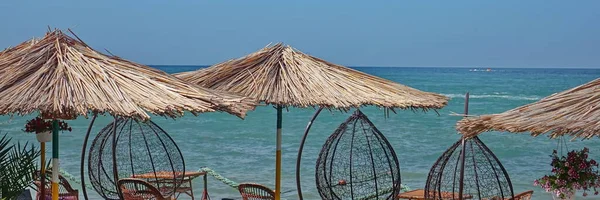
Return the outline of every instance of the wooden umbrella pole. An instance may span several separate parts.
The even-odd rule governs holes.
[[[465,98],[464,114],[465,117],[468,116],[469,104],[469,92],[467,92]]]
[[[463,136],[462,139],[461,146],[462,144],[461,155],[460,153],[461,168],[459,181],[459,200],[462,200],[463,198],[464,183],[465,157],[465,153],[466,147],[465,149],[466,141],[466,137]],[[465,116],[469,115],[468,114],[469,94],[467,91],[465,98],[464,115]]]
[[[296,181],[297,189],[299,200],[303,200],[301,185],[300,174],[300,168],[301,160],[303,149],[305,142],[307,136],[313,123],[316,118],[320,113],[322,111],[323,107],[319,107],[319,108],[308,123],[306,128],[302,139],[300,145],[298,152],[297,160],[296,165]]]
[[[119,179],[118,175],[118,171],[116,155],[116,148],[117,138],[116,134],[117,122],[117,117],[115,116],[114,118],[112,130],[112,163],[114,182],[117,193],[120,199],[124,199],[123,198],[121,195],[120,189],[117,184]]]
[[[282,132],[282,107],[281,105],[277,105],[277,137],[276,158],[276,181],[275,188],[275,200],[280,200],[281,188],[281,152]]]
[[[83,195],[85,200],[88,200],[87,192],[86,188],[85,179],[85,175],[84,171],[85,161],[86,154],[85,153],[87,146],[87,144],[91,130],[97,116],[97,113],[94,113],[94,115],[87,130],[87,132],[85,136],[83,145],[82,149],[80,167],[80,178],[82,189]]]
[[[464,168],[465,160],[465,144],[466,140],[464,136],[462,139],[461,145],[462,145],[460,157],[461,165],[459,183],[459,200],[463,200],[464,181],[464,174],[465,166]]]
[[[59,171],[59,146],[58,125],[58,121],[54,118],[52,125],[52,144],[53,150],[52,155],[53,153],[52,166],[52,200],[58,200],[59,194],[59,182],[58,177],[60,172]]]
[[[40,143],[41,147],[41,163],[40,180],[40,186],[41,184],[40,191],[40,197],[44,199],[45,199],[45,187],[46,183],[45,172],[46,168],[44,167],[46,166],[45,159],[46,159],[45,154],[45,142],[42,142]]]

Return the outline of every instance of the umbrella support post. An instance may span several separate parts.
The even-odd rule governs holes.
[[[117,121],[117,117],[115,116],[114,118],[112,130],[112,154],[113,174],[115,187],[118,195],[120,199],[124,199],[123,198],[121,195],[120,189],[118,186],[118,180],[119,180],[117,168],[116,155],[116,145],[117,141],[116,140],[117,136],[116,135]]]
[[[82,189],[83,195],[85,200],[88,200],[87,192],[86,188],[85,179],[84,169],[85,165],[85,154],[90,133],[94,123],[97,116],[97,113],[94,113],[94,115],[87,130],[87,132],[85,136],[81,154],[80,171],[80,178]]]
[[[46,165],[45,160],[46,162],[45,151],[46,147],[45,142],[41,142],[40,144],[41,148],[41,164],[40,177],[41,188],[39,192],[40,192],[40,198],[41,196],[44,200],[45,199],[45,195],[46,189],[45,191],[46,179]]]
[[[280,200],[281,192],[281,155],[282,129],[282,107],[281,105],[277,105],[276,110],[277,108],[277,137],[276,158],[276,173],[275,196],[275,200]]]
[[[465,154],[466,146],[465,148],[466,142],[466,138],[462,136],[461,149],[460,159],[461,165],[459,183],[459,200],[463,200],[464,182],[465,158]],[[468,114],[469,94],[469,92],[467,92],[465,96],[464,115],[467,116]]]
[[[461,165],[460,171],[459,186],[459,200],[463,200],[464,181],[464,174],[465,166],[464,168],[465,160],[465,150],[466,150],[465,146],[466,138],[463,137],[462,139],[460,159]]]
[[[319,107],[319,108],[308,123],[299,147],[297,158],[296,167],[296,181],[297,189],[299,200],[303,200],[301,185],[300,174],[300,168],[301,160],[303,149],[305,142],[307,136],[314,121],[320,113],[322,111],[323,107]]]
[[[59,182],[58,177],[60,172],[59,171],[59,145],[58,126],[58,122],[55,118],[52,123],[52,144],[53,149],[52,154],[53,154],[52,165],[52,186],[51,184],[52,192],[52,200],[58,200],[59,194]]]

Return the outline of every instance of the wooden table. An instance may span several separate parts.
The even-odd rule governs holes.
[[[141,174],[136,174],[131,177],[134,178],[146,179],[150,182],[172,183],[175,178],[181,178],[182,181],[180,186],[177,188],[176,193],[177,193],[176,198],[182,193],[189,195],[193,199],[194,199],[192,183],[192,180],[200,176],[203,176],[204,186],[203,190],[202,200],[207,200],[209,199],[207,187],[207,181],[206,172],[175,172],[161,171],[157,172],[152,172]]]
[[[425,197],[425,193],[424,189],[416,189],[418,190],[414,190],[399,194],[398,197],[400,199],[419,200],[426,200]],[[441,192],[442,199],[458,199],[459,195],[458,193],[446,192]],[[471,199],[473,195],[464,194],[462,199]]]

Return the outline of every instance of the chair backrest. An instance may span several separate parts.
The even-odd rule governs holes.
[[[69,183],[63,176],[59,174],[58,179],[59,177],[59,196],[68,199],[73,199],[77,200],[79,195],[78,194],[78,190],[74,189],[73,188]],[[47,196],[51,196],[51,182],[52,172],[48,170],[47,170],[45,174],[46,184],[45,191]],[[41,175],[41,171],[37,171],[34,173],[35,185],[37,186],[39,192],[40,191],[42,187],[40,181],[39,183],[39,179]]]
[[[239,184],[238,189],[241,195],[243,200],[271,200],[275,199],[275,192],[272,190],[264,186],[259,184],[249,183],[241,183],[243,184]]]
[[[515,197],[508,200],[531,200],[532,196],[532,195],[534,191],[530,190],[528,191],[526,191],[518,194],[514,196]]]
[[[165,200],[168,198],[163,197],[159,190],[153,186],[149,183],[143,180],[134,178],[126,178],[118,180],[118,186],[120,190],[121,195],[124,200],[150,200],[148,199],[157,200]]]

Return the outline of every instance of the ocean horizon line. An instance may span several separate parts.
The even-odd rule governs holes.
[[[343,66],[353,68],[448,68],[471,69],[526,69],[574,69],[572,70],[581,69],[600,69],[600,65],[599,67],[510,67],[500,66],[494,67],[478,66],[480,67],[474,66],[365,66],[361,66],[341,65]],[[168,67],[209,67],[213,65],[204,65],[200,64],[196,65],[192,64],[179,64],[175,65],[163,64],[146,64],[147,66]]]

